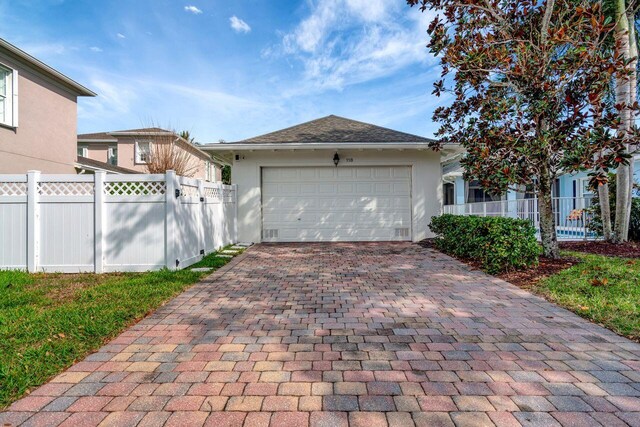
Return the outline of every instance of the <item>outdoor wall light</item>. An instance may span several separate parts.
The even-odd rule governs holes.
[[[340,161],[340,158],[337,152],[334,154],[333,161],[335,166],[337,167]]]

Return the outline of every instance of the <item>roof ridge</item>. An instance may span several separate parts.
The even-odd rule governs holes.
[[[281,129],[269,132],[253,137],[244,139],[240,141],[240,142],[258,138],[285,131],[301,126],[307,125],[331,117],[335,117],[345,119],[345,118],[331,114],[326,116],[325,116],[300,123]]]
[[[276,143],[335,142],[414,142],[431,142],[431,139],[406,132],[400,131],[377,125],[332,114],[281,129],[231,143]]]

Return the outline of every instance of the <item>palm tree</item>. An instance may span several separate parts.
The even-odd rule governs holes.
[[[195,139],[194,137],[191,137],[190,133],[188,130],[184,130],[179,133],[179,135],[180,137],[190,143],[193,144]]]

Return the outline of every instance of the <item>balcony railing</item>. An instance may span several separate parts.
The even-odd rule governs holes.
[[[598,236],[589,228],[594,213],[589,209],[592,205],[593,196],[590,197],[553,197],[552,202],[557,234],[558,238],[567,240],[588,239],[593,239]],[[506,217],[525,219],[531,221],[538,230],[540,221],[537,198],[529,199],[506,200],[452,205],[444,205],[444,213],[460,215],[468,215]]]

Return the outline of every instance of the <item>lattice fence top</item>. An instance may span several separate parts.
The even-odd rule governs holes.
[[[0,182],[0,196],[23,196],[27,195],[27,182]]]
[[[90,196],[94,194],[94,182],[40,182],[38,185],[38,191],[40,195],[45,196]]]
[[[111,196],[140,196],[163,195],[166,193],[166,186],[164,181],[132,181],[128,182],[105,182],[104,187],[104,194]]]
[[[220,189],[216,187],[205,187],[204,190],[204,197],[209,198],[217,199],[221,199],[221,196]]]
[[[199,190],[197,186],[190,185],[186,184],[181,184],[180,191],[180,192],[181,197],[199,197]]]

